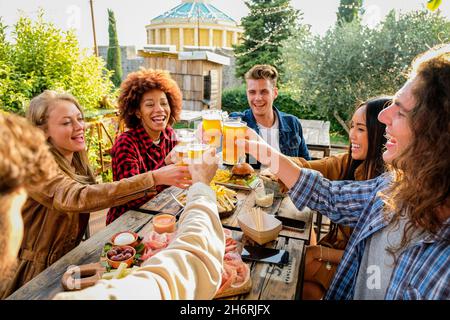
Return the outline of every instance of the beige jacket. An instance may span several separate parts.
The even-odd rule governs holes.
[[[201,183],[197,183],[189,188],[187,205],[178,223],[177,236],[167,248],[150,258],[138,269],[123,279],[101,280],[94,286],[77,292],[65,292],[57,294],[54,299],[188,299],[212,299],[221,284],[221,270],[225,247],[225,239],[216,204],[215,193],[207,186]]]
[[[22,210],[24,225],[24,235],[19,255],[17,270],[13,278],[8,281],[0,295],[3,300],[79,244],[88,224],[90,212],[108,208],[112,206],[120,205],[141,197],[153,191],[154,181],[151,172],[129,178],[116,182],[91,185],[79,184],[61,171],[56,177],[33,190],[28,190],[29,196]]]

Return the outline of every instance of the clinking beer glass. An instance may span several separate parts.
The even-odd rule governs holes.
[[[204,133],[208,140],[204,142],[208,143],[211,146],[216,148],[220,147],[221,142],[222,130],[222,111],[214,109],[209,110],[204,110],[202,113],[202,125]]]
[[[211,146],[207,144],[199,143],[192,143],[194,144],[189,144],[187,147],[187,155],[189,160],[193,162],[201,162],[202,160],[203,155]]]
[[[178,161],[176,164],[178,166],[187,166],[187,164],[186,160],[188,157],[188,146],[186,145],[181,144],[177,144],[174,148]]]
[[[223,127],[223,145],[222,154],[224,163],[230,165],[234,165],[244,161],[245,159],[245,149],[244,145],[238,145],[236,141],[244,140],[247,126],[246,123],[238,118],[229,118],[224,120]]]

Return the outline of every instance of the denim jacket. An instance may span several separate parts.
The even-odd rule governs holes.
[[[299,119],[292,115],[279,111],[277,108],[273,107],[279,122],[279,146],[282,154],[293,157],[301,157],[307,160],[310,160],[309,152],[304,138],[302,128]],[[259,134],[259,128],[251,109],[248,109],[242,112],[234,112],[230,114],[230,117],[241,117],[247,124],[247,126],[253,129]],[[252,164],[256,168],[261,167],[258,162],[255,166],[256,160],[250,161],[247,159],[248,163]]]

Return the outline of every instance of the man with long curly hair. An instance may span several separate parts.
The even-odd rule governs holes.
[[[168,186],[172,185],[183,188],[191,184],[187,166],[177,166],[172,163],[170,154],[177,142],[174,131],[171,127],[180,117],[182,106],[182,96],[179,87],[165,70],[142,69],[129,74],[120,87],[121,92],[118,100],[120,116],[129,130],[119,136],[112,149],[112,163],[113,179],[116,181],[143,173],[155,170],[167,165],[171,166],[165,171],[164,181],[161,181],[152,194],[129,202],[127,204],[111,208],[107,215],[107,225],[128,210],[138,208]]]
[[[378,119],[386,125],[387,143],[383,158],[390,168],[388,172],[375,179],[364,181],[329,181],[316,171],[298,168],[288,157],[281,154],[250,132],[251,140],[247,141],[247,149],[256,159],[269,166],[272,172],[276,173],[290,190],[289,194],[297,208],[309,207],[326,215],[334,222],[355,228],[325,299],[441,299],[450,300],[450,100],[450,44],[430,50],[416,59],[407,82],[395,95],[392,104],[379,114]]]
[[[52,155],[49,151],[43,134],[41,130],[32,126],[26,119],[10,114],[4,114],[0,112],[0,235],[0,291],[9,278],[14,275],[17,258],[23,235],[23,223],[21,213],[21,209],[27,198],[26,189],[31,185],[38,185],[56,174],[57,166]]]

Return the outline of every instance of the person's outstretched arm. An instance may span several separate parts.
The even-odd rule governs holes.
[[[255,134],[252,130],[248,130],[247,134],[250,140],[246,140],[246,151],[256,158],[260,162],[268,166],[273,173],[277,175],[282,182],[286,185],[289,190],[289,195],[296,207],[301,210],[306,206],[327,216],[334,222],[350,226],[355,226],[358,220],[360,215],[370,202],[376,195],[377,190],[383,187],[379,184],[386,184],[387,179],[375,179],[364,181],[331,181],[323,177],[321,173],[313,170],[300,168],[286,156],[283,155],[268,145],[263,141],[254,136]]]
[[[180,218],[176,237],[167,248],[161,251],[143,263],[141,267],[123,279],[101,280],[94,286],[78,292],[68,292],[56,294],[55,299],[212,299],[220,286],[222,263],[225,247],[225,239],[217,208],[215,194],[209,185],[217,168],[218,159],[210,155],[209,163],[190,165],[189,169],[194,183],[188,193],[188,200],[184,212]]]

